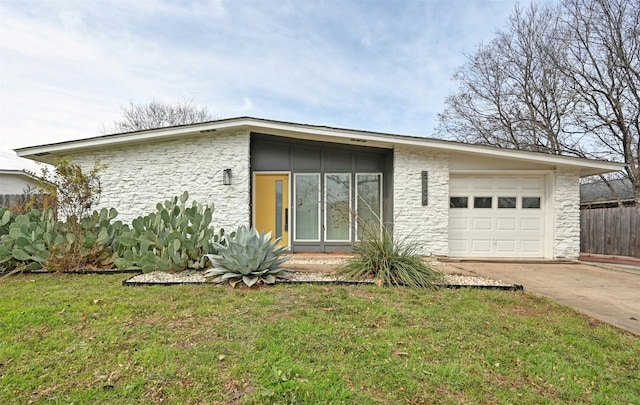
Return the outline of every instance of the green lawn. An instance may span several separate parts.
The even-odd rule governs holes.
[[[468,290],[430,290],[365,286],[286,285],[248,290],[209,285],[134,287],[120,286],[126,275],[23,275],[6,278],[0,285],[0,403],[234,403],[435,404],[485,403],[550,404],[565,403],[640,404],[640,338],[526,293]]]

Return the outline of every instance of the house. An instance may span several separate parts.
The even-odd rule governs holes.
[[[22,170],[14,170],[0,169],[0,206],[12,208],[23,205],[29,194],[33,193],[37,188],[38,184],[37,179],[34,175]]]
[[[581,209],[587,209],[623,206],[631,206],[635,205],[635,199],[632,181],[627,177],[609,180],[608,184],[601,180],[581,184],[580,189],[580,203]]]
[[[269,231],[294,252],[306,251],[327,252],[347,250],[369,230],[392,229],[394,234],[417,243],[424,255],[460,257],[578,258],[580,245],[579,182],[581,177],[621,170],[622,166],[614,163],[473,145],[441,140],[302,124],[246,117],[240,117],[197,124],[101,136],[86,139],[16,149],[18,156],[49,163],[57,156],[64,156],[89,169],[97,160],[108,165],[101,177],[103,191],[100,206],[117,208],[123,222],[155,210],[156,203],[187,190],[195,201],[215,204],[214,225],[228,230],[244,224]]]

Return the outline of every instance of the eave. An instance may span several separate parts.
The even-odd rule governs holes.
[[[401,146],[423,148],[442,153],[457,153],[527,162],[547,165],[554,168],[561,167],[579,170],[582,177],[623,170],[624,164],[570,157],[468,144],[451,141],[420,137],[310,125],[247,117],[240,117],[195,124],[101,136],[71,141],[20,148],[15,150],[18,156],[51,164],[56,156],[70,154],[81,151],[163,140],[176,139],[210,133],[243,130],[291,138],[367,146],[392,149]]]

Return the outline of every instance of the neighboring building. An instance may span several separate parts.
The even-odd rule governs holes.
[[[608,184],[603,180],[581,184],[580,189],[580,201],[581,209],[602,208],[606,208],[620,206],[630,206],[635,205],[635,200],[632,182],[628,177],[610,180]]]
[[[35,176],[23,170],[8,170],[0,169],[0,194],[7,195],[11,194],[13,195],[22,194],[29,188],[33,188],[37,187],[37,180]]]
[[[399,236],[418,243],[422,254],[456,257],[578,258],[580,245],[579,182],[581,177],[621,170],[623,165],[606,162],[466,144],[448,141],[242,117],[197,124],[111,135],[18,149],[18,156],[49,163],[57,156],[65,156],[89,170],[97,160],[109,166],[101,175],[102,192],[100,206],[116,207],[125,222],[154,210],[156,203],[187,190],[193,200],[215,204],[214,226],[229,230],[239,225],[251,225],[279,236],[292,251],[346,251],[362,236],[364,227],[375,230],[384,225]]]
[[[38,183],[36,177],[26,171],[20,170],[10,170],[0,169],[0,206],[12,208],[19,206],[23,206],[26,200],[30,196],[25,193],[35,191]]]

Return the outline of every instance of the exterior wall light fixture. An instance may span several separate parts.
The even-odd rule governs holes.
[[[223,185],[231,185],[232,177],[232,169],[224,169],[223,172]]]

